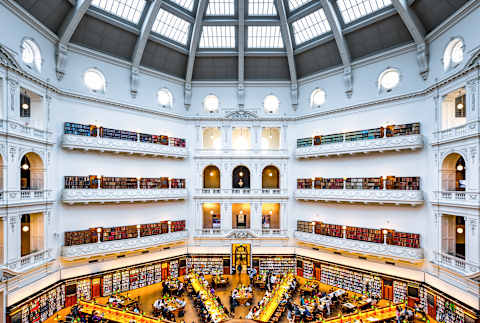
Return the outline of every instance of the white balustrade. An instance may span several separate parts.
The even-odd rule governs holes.
[[[183,200],[188,197],[188,193],[186,189],[180,189],[171,188],[167,189],[64,189],[62,195],[62,201],[69,204],[80,203],[103,203],[136,202],[178,200]]]
[[[460,140],[480,135],[480,121],[476,120],[477,121],[472,121],[462,125],[434,132],[433,135],[432,145],[437,145],[458,140]]]

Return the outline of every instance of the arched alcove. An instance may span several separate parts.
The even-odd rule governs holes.
[[[262,188],[265,189],[279,189],[280,187],[280,176],[278,168],[274,166],[270,165],[270,166],[265,167],[262,172]]]
[[[206,167],[205,168],[203,172],[203,188],[220,188],[220,171],[217,166],[211,165]]]
[[[44,187],[44,164],[40,156],[33,152],[29,152],[22,157],[20,163],[20,186],[21,190],[42,190]]]
[[[250,172],[248,168],[244,166],[239,166],[235,167],[232,173],[232,188],[237,189],[246,189],[250,188]]]
[[[456,153],[451,153],[445,157],[442,163],[441,174],[441,185],[443,191],[466,191],[466,167],[464,158],[460,154]]]

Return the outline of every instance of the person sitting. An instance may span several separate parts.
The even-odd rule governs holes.
[[[303,293],[300,298],[300,304],[301,306],[305,306],[305,299]]]

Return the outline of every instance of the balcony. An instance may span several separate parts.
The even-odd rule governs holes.
[[[460,191],[434,191],[434,198],[431,203],[437,205],[452,206],[456,206],[470,208],[480,208],[480,193],[476,192]]]
[[[82,257],[89,257],[136,250],[150,248],[182,241],[186,240],[188,237],[188,231],[177,231],[168,233],[143,237],[112,241],[108,241],[63,247],[62,250],[62,256],[67,259],[70,259]]]
[[[478,136],[480,135],[480,121],[472,121],[460,126],[434,132],[433,135],[432,144],[433,146],[466,139]]]
[[[434,251],[434,263],[440,266],[456,272],[462,275],[467,276],[471,276],[480,273],[480,265],[468,262],[463,259],[445,253]]]
[[[50,203],[54,203],[54,194],[52,190],[20,190],[18,191],[14,191],[0,192],[0,205],[3,206],[10,205],[8,206],[23,205],[32,205]]]
[[[254,198],[269,198],[284,199],[288,199],[288,189],[231,189],[209,188],[202,188],[200,189],[195,189],[194,198],[202,198],[225,199]]]
[[[380,190],[358,189],[297,189],[295,193],[295,198],[298,200],[310,201],[333,202],[339,203],[344,202],[353,203],[376,204],[412,205],[413,207],[424,203],[423,191],[419,190]]]
[[[423,260],[423,249],[419,248],[411,248],[394,245],[368,242],[328,236],[317,234],[295,231],[294,235],[296,239],[302,242],[317,245],[326,248],[331,248],[339,250],[342,250],[370,255],[374,255],[383,257],[401,259],[411,261],[419,261]]]
[[[46,263],[53,257],[51,248],[47,250],[45,250],[29,254],[20,258],[19,259],[9,263],[7,266],[9,270],[16,272],[23,272]]]
[[[288,231],[280,229],[261,229],[257,230],[251,229],[216,229],[206,228],[204,229],[196,230],[195,237],[201,239],[203,238],[208,239],[212,238],[213,239],[267,239],[271,238],[274,239],[288,239]]]
[[[43,144],[52,145],[55,143],[55,137],[52,132],[31,127],[15,121],[9,120],[0,120],[0,135],[8,136]]]
[[[205,158],[228,159],[234,158],[257,159],[268,159],[272,158],[283,159],[287,159],[289,158],[287,149],[248,149],[244,150],[223,148],[221,149],[195,149],[195,153],[194,158]]]
[[[81,204],[96,203],[110,203],[131,202],[129,203],[138,202],[150,202],[176,200],[183,200],[188,197],[188,193],[186,189],[174,189],[170,188],[168,189],[64,189],[62,195],[62,201],[68,204],[83,203]]]
[[[413,135],[409,135],[365,140],[349,141],[344,141],[336,143],[316,145],[296,148],[295,156],[299,159],[306,158],[325,157],[332,156],[351,155],[360,153],[364,154],[374,152],[413,150],[423,148],[423,136],[419,134],[415,134]]]
[[[151,143],[136,141],[132,141],[90,136],[84,136],[68,134],[63,134],[62,147],[68,149],[78,149],[87,151],[90,150],[104,152],[108,152],[132,154],[145,156],[181,158],[185,158],[188,157],[188,153],[187,148],[170,145],[166,145]]]

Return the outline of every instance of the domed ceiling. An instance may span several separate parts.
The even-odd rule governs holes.
[[[376,53],[411,43],[417,45],[418,55],[428,60],[428,54],[425,50],[424,37],[469,0],[14,0],[22,7],[57,35],[61,45],[74,44],[132,62],[133,69],[143,66],[189,81],[200,80],[289,80],[293,81],[335,67],[344,67],[348,74],[352,62]]]

